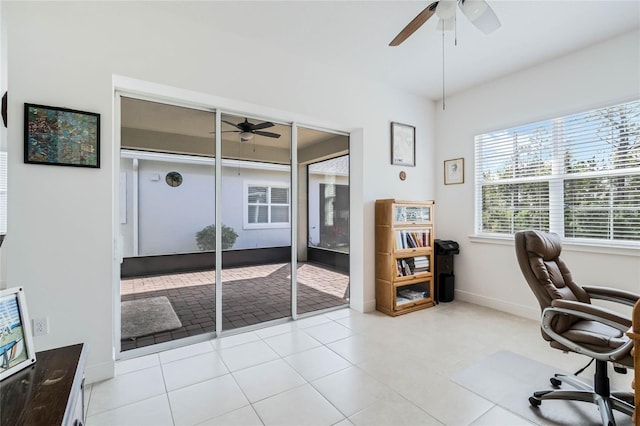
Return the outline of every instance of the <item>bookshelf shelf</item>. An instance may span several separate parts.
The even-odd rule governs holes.
[[[433,294],[433,201],[401,201],[393,199],[376,200],[376,231],[375,235],[376,249],[376,308],[382,312],[394,316],[433,306],[434,302]]]

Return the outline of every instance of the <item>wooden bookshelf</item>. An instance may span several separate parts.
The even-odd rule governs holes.
[[[434,289],[433,274],[434,262],[433,239],[433,201],[401,201],[393,199],[376,200],[375,214],[376,218],[375,244],[376,280],[376,309],[387,314],[394,316],[434,306]]]

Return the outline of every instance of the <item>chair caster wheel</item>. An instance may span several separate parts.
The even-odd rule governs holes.
[[[531,406],[536,407],[540,406],[542,401],[541,400],[533,396],[529,398],[529,402]]]
[[[557,388],[561,386],[562,382],[562,381],[554,377],[553,377],[549,379],[552,386]]]

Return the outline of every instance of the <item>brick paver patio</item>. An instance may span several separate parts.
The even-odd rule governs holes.
[[[129,279],[121,280],[121,301],[163,296],[169,299],[182,324],[181,328],[152,335],[121,341],[121,350],[124,351],[199,334],[215,331],[215,271],[210,271],[197,272]],[[291,296],[290,283],[290,264],[283,263],[226,269],[222,270],[222,292],[223,330],[241,327],[290,316],[290,300]],[[297,270],[298,292],[298,313],[301,314],[348,304],[349,276],[326,268],[318,264],[300,263]]]

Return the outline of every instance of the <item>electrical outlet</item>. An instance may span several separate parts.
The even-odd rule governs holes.
[[[44,317],[46,318],[36,318],[32,319],[33,330],[33,334],[34,336],[38,336],[47,335],[49,332],[49,324],[48,317]]]

